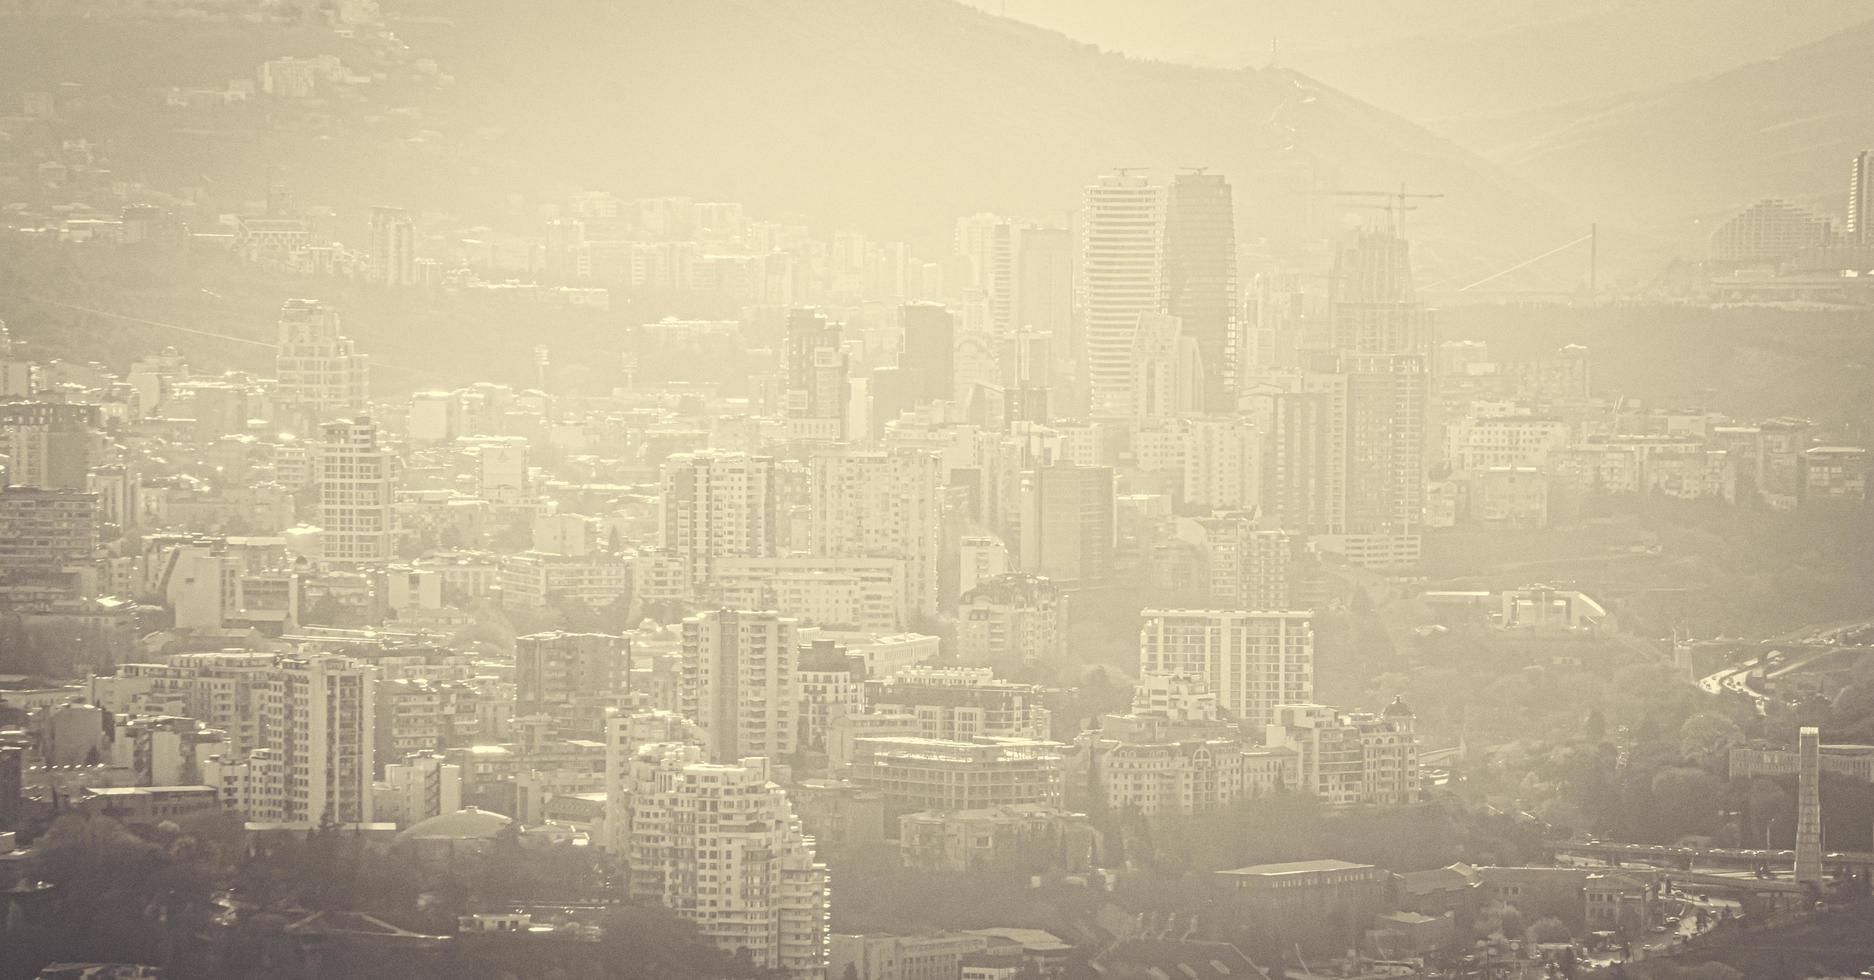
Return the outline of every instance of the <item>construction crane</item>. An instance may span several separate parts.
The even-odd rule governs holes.
[[[1442,193],[1412,193],[1407,191],[1403,183],[1398,190],[1337,189],[1321,192],[1321,196],[1383,198],[1381,203],[1355,206],[1382,208],[1388,212],[1394,234],[1400,232],[1400,216],[1404,211],[1416,210],[1418,206],[1406,204],[1407,200],[1421,200],[1440,199],[1446,196]]]

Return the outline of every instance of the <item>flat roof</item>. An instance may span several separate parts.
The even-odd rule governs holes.
[[[1215,872],[1221,875],[1256,876],[1267,876],[1345,870],[1370,870],[1376,867],[1372,865],[1360,864],[1334,859],[1318,859],[1312,860],[1263,864]]]

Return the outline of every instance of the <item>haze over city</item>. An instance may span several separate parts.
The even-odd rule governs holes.
[[[1874,976],[1874,517],[1867,486],[1874,421],[1874,10],[1852,0],[1335,0],[530,0],[0,0],[0,980],[1310,980],[1314,978],[1817,980]]]

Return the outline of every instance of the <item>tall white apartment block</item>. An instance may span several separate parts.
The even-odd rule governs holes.
[[[812,498],[809,534],[812,553],[821,557],[902,559],[906,564],[906,585],[913,610],[928,617],[937,613],[939,559],[943,543],[941,524],[943,465],[938,454],[914,449],[896,449],[887,451],[847,451],[818,454],[812,460]]]
[[[363,411],[368,401],[368,357],[357,352],[351,339],[341,335],[336,311],[314,300],[290,299],[283,305],[278,322],[275,401],[283,416],[314,420]]]
[[[1247,728],[1263,728],[1275,719],[1277,705],[1312,702],[1314,665],[1312,619],[1308,612],[1272,611],[1146,609],[1140,636],[1140,670],[1143,675],[1177,675],[1202,678],[1217,695],[1220,707],[1234,715]]]
[[[775,462],[772,457],[719,452],[673,454],[663,465],[661,480],[662,519],[660,544],[685,563],[692,587],[699,590],[711,581],[718,558],[770,557],[774,554],[777,529]]]
[[[282,658],[270,672],[261,707],[262,748],[249,759],[253,769],[247,816],[256,821],[316,824],[328,819],[339,823],[366,822],[373,820],[372,794],[375,679],[368,665],[336,654]]]
[[[718,610],[689,617],[683,621],[683,711],[699,728],[708,759],[729,762],[754,754],[780,760],[794,753],[797,743],[798,684],[796,652],[796,621],[772,612]]]
[[[1123,172],[1102,176],[1085,188],[1081,218],[1079,286],[1083,319],[1081,367],[1094,418],[1120,418],[1133,416],[1133,350],[1141,316],[1163,313],[1165,302],[1164,249],[1165,189],[1149,176]]]
[[[387,561],[394,556],[395,533],[393,509],[399,457],[380,441],[379,428],[368,418],[332,421],[321,426],[319,442],[312,447],[312,472],[317,494],[317,515],[323,532],[322,555],[327,561],[354,563]]]
[[[824,980],[829,956],[829,888],[826,867],[819,862],[786,793],[770,779],[767,759],[750,756],[731,764],[708,764],[694,746],[666,745],[649,747],[633,765],[637,780],[631,793],[630,892],[635,901],[656,901],[694,924],[705,940],[726,952],[747,952],[756,968],[784,971],[792,980]]]

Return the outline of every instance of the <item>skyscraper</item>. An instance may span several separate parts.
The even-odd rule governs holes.
[[[947,308],[939,304],[920,302],[902,306],[903,353],[899,359],[899,369],[914,372],[917,401],[954,400],[954,362],[955,332],[954,318]]]
[[[629,860],[632,900],[659,903],[695,924],[701,937],[727,953],[746,953],[756,969],[783,971],[790,980],[825,980],[828,956],[829,881],[825,865],[819,862],[785,791],[771,780],[768,759],[752,757],[725,764],[707,764],[694,746],[658,742],[642,748],[633,763]]]
[[[843,451],[818,453],[812,460],[812,498],[809,527],[811,551],[819,557],[894,558],[905,562],[905,580],[914,608],[922,615],[933,616],[937,613],[939,555],[943,544],[941,525],[943,466],[937,453],[905,448],[884,451]]]
[[[772,612],[717,610],[686,618],[683,622],[683,713],[697,725],[708,760],[729,763],[750,755],[782,759],[794,753],[797,741],[796,621]]]
[[[407,211],[401,208],[379,206],[372,209],[371,224],[370,277],[373,282],[383,285],[397,287],[417,285],[416,262],[416,239],[413,219]]]
[[[815,309],[796,309],[791,312],[786,327],[786,368],[787,372],[786,409],[790,438],[835,441],[844,438],[848,396],[848,365],[841,339],[841,327]]]
[[[956,251],[967,261],[970,277],[968,285],[979,291],[988,311],[986,327],[996,332],[1004,332],[1014,325],[1018,237],[1025,231],[1024,223],[993,214],[981,213],[957,220]]]
[[[1121,418],[1133,415],[1131,359],[1140,316],[1164,311],[1164,192],[1150,177],[1123,172],[1102,176],[1085,189],[1081,226],[1080,290],[1083,324],[1080,365],[1093,417]]]
[[[1852,163],[1845,233],[1848,244],[1859,244],[1874,241],[1874,150],[1864,150],[1856,155]]]
[[[775,465],[773,457],[711,451],[673,455],[663,463],[661,482],[662,519],[660,543],[684,563],[691,587],[697,590],[710,583],[716,559],[731,557],[768,557],[774,555],[777,532]]]
[[[1014,325],[1051,333],[1062,342],[1066,342],[1073,330],[1073,268],[1071,235],[1065,227],[1031,227],[1022,229],[1017,237]]]
[[[1275,721],[1277,705],[1310,703],[1313,698],[1313,638],[1311,613],[1288,611],[1197,610],[1146,609],[1140,636],[1140,670],[1143,675],[1194,677],[1206,681],[1221,705],[1248,728],[1259,728]]]
[[[356,420],[337,420],[321,425],[319,442],[312,447],[313,480],[318,496],[317,512],[322,535],[322,557],[333,562],[376,562],[389,560],[394,555],[395,535],[393,505],[400,457],[380,440],[380,431],[372,420],[362,417]]]
[[[595,734],[604,728],[605,708],[619,706],[628,690],[630,670],[630,644],[625,638],[601,633],[570,633],[557,631],[520,636],[515,643],[515,716],[550,715],[565,729]]]
[[[1166,294],[1168,313],[1181,319],[1185,333],[1195,340],[1202,359],[1204,407],[1210,412],[1234,412],[1242,358],[1237,289],[1237,262],[1233,197],[1230,185],[1221,175],[1200,172],[1176,175],[1169,189],[1166,217]]]
[[[365,410],[368,396],[368,365],[366,356],[357,352],[352,341],[340,333],[336,311],[313,300],[292,299],[285,302],[280,315],[276,364],[277,386],[275,401],[281,415],[303,426],[336,416]]]
[[[1333,347],[1338,352],[1366,354],[1414,354],[1429,357],[1435,349],[1432,316],[1416,298],[1411,269],[1409,241],[1387,230],[1364,230],[1357,232],[1337,250],[1333,281],[1332,310]]]

